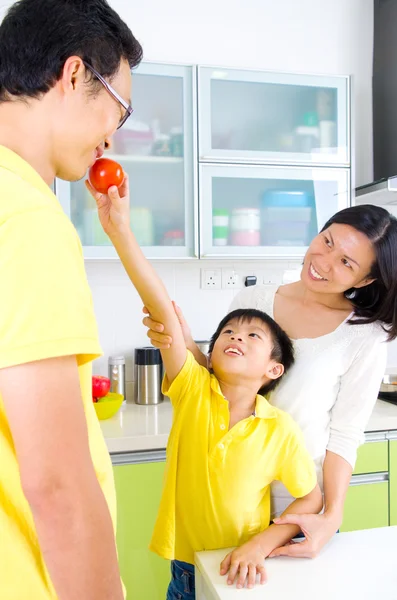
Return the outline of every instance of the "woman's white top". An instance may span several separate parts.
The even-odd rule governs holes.
[[[386,334],[379,324],[351,325],[345,321],[331,333],[312,339],[304,338],[293,341],[295,353],[295,363],[288,373],[283,377],[278,386],[270,395],[269,400],[271,404],[289,413],[299,425],[304,435],[307,447],[316,464],[319,484],[323,490],[322,466],[327,450],[341,456],[354,467],[357,448],[364,440],[364,431],[376,401],[386,364]],[[230,311],[240,308],[255,308],[265,312],[273,318],[274,297],[279,286],[253,286],[239,293],[231,304]],[[272,487],[272,516],[279,516],[293,500],[282,483],[275,482]]]

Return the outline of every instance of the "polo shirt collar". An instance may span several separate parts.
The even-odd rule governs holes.
[[[33,167],[15,152],[4,146],[0,145],[0,167],[10,171],[49,197],[57,201],[57,198],[51,189]]]
[[[264,419],[268,419],[275,418],[277,415],[275,408],[269,404],[269,402],[261,395],[257,394],[256,398],[256,402],[254,416],[260,418]],[[213,373],[211,376],[211,388],[214,393],[220,396],[224,399],[220,386],[219,382]]]
[[[270,405],[268,401],[262,396],[258,394],[256,397],[255,416],[261,418],[265,419],[274,418],[278,415],[274,407]]]

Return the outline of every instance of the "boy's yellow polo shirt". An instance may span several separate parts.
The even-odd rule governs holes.
[[[223,396],[217,379],[195,361],[189,351],[184,367],[170,386],[164,381],[163,388],[173,404],[174,418],[167,449],[167,460],[163,493],[150,548],[165,558],[194,563],[194,552],[238,546],[270,525],[270,482],[280,479],[294,497],[301,497],[313,491],[317,481],[314,464],[306,449],[301,432],[289,415],[270,405],[263,396],[257,395],[255,414],[236,424],[229,432],[229,414],[228,403]]]
[[[76,231],[64,213],[55,196],[33,168],[13,152],[0,145],[0,368],[8,367],[46,358],[73,355],[77,357],[82,394],[86,415],[90,448],[94,466],[115,524],[115,495],[111,462],[92,403],[91,365],[93,359],[101,354],[91,295],[85,273],[81,246]],[[42,557],[30,508],[22,491],[16,454],[3,403],[0,394],[0,597],[6,600],[51,600],[57,598]],[[43,402],[50,403],[52,398],[42,398]],[[67,448],[59,448],[59,452],[67,452]]]

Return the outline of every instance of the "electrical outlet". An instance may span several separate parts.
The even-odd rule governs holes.
[[[239,274],[235,271],[230,269],[222,269],[222,289],[238,289],[241,287],[240,278]]]
[[[278,270],[267,269],[264,273],[262,281],[264,285],[278,285],[282,283],[282,274],[283,273]]]
[[[221,289],[222,285],[222,274],[221,269],[209,270],[205,269],[201,269],[201,289]]]

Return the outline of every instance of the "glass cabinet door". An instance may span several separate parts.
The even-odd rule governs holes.
[[[312,239],[332,215],[339,210],[349,205],[350,191],[349,169],[292,167],[227,166],[200,164],[200,238],[201,257],[224,256],[242,257],[291,258],[301,257]]]
[[[349,140],[349,78],[271,73],[256,71],[201,67],[198,73],[199,107],[199,159],[204,161],[245,162],[332,165],[346,166],[350,163]]]
[[[139,243],[148,257],[157,258],[191,257],[198,255],[196,233],[197,219],[196,180],[196,133],[194,129],[196,100],[196,87],[193,67],[143,63],[132,75],[132,102],[134,113],[112,139],[112,148],[104,155],[119,162],[129,177],[131,198],[131,224]],[[83,181],[72,183],[57,181],[57,194],[76,227],[84,247],[84,255],[88,258],[104,258],[117,256],[99,223],[95,202],[86,189]]]

